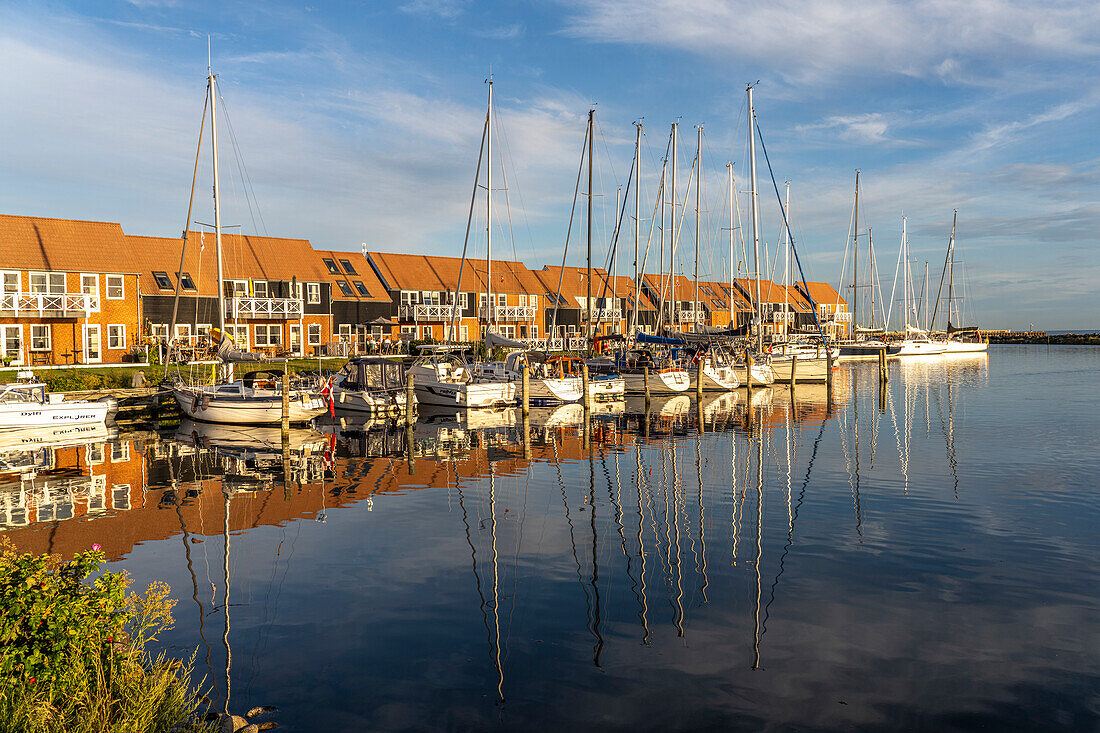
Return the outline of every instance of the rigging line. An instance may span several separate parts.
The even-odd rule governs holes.
[[[518,182],[518,175],[514,157],[511,152],[510,141],[507,135],[506,129],[498,122],[497,129],[498,147],[502,143],[507,153],[508,162],[511,167],[525,228],[527,231],[529,249],[533,249],[533,236],[531,232],[529,219],[527,215],[525,202],[521,187]],[[501,152],[502,166],[505,153]]]
[[[604,287],[600,297],[601,301],[606,298],[609,281],[615,275],[610,273],[609,262],[613,262],[617,248],[619,237],[629,195],[630,188],[634,175],[634,160],[632,155],[632,161],[625,192],[622,197],[622,205],[615,228],[612,244],[609,250],[607,259],[605,261],[605,273],[609,273],[604,279]]]
[[[461,285],[463,276],[475,206],[479,184],[481,166],[485,149],[485,142],[490,122],[487,108],[481,142],[479,148],[479,153],[471,199],[458,277],[455,290],[451,295],[452,304],[451,313],[450,334],[445,334],[449,341],[455,339],[458,316],[458,294],[461,290]]]
[[[784,209],[776,181],[757,118],[754,113],[753,118],[760,142],[761,148],[768,166],[770,178],[783,216],[784,225],[788,231],[789,245],[801,277],[806,298],[810,302],[813,312],[814,322],[824,345],[829,345],[817,314],[818,309],[816,301],[810,296],[805,276],[793,237],[789,237],[790,228],[787,222],[787,215]]]
[[[503,127],[500,122],[498,109],[494,107],[493,111],[496,124],[494,129],[498,132],[496,142],[499,154],[498,156],[505,199],[505,204],[508,222],[508,235],[512,246],[514,262],[519,260],[515,244],[514,230],[511,215],[508,179],[504,163],[504,151],[501,145],[501,131]]]
[[[246,199],[248,203],[248,193],[251,189],[251,195],[256,204],[256,211],[253,215],[251,204],[248,206],[253,225],[253,229],[256,230],[255,216],[259,216],[263,232],[267,237],[267,230],[260,209],[258,199],[256,199],[254,189],[240,150],[230,118],[228,107],[225,102],[223,95],[219,92],[219,98],[222,104],[222,110],[231,141],[231,147],[234,153],[242,179]]]
[[[576,206],[579,195],[581,177],[584,165],[585,153],[588,140],[588,129],[586,124],[584,139],[582,143],[580,161],[578,165],[578,170],[572,206],[566,235],[565,246],[563,252],[561,269],[559,273],[559,279],[554,301],[554,308],[544,354],[549,352],[551,340],[555,337],[557,319],[561,301],[561,290],[565,269],[569,243],[576,210]]]

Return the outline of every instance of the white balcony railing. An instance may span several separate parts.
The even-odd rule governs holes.
[[[398,312],[398,319],[404,321],[426,321],[443,322],[451,320],[453,312],[461,317],[463,310],[460,306],[456,308],[449,304],[413,304],[400,306]]]
[[[551,351],[574,350],[580,350],[588,348],[588,340],[583,337],[570,337],[572,338],[536,339],[520,339],[534,349],[546,349]]]
[[[622,316],[622,312],[620,308],[597,308],[592,310],[592,319],[597,322],[604,322],[621,320]],[[582,308],[581,316],[582,320],[587,319],[587,314]]]
[[[239,297],[229,299],[227,316],[233,318],[280,319],[296,319],[302,316],[303,309],[302,300],[298,299]]]
[[[840,323],[847,323],[851,321],[851,313],[847,311],[841,311],[834,314],[834,320]]]
[[[80,293],[17,293],[7,292],[0,295],[0,312],[11,312],[16,316],[31,314],[42,317],[63,317],[79,313],[86,316],[99,310],[99,299],[96,295]]]
[[[680,310],[678,313],[678,322],[705,323],[707,319],[706,312],[701,310],[697,311],[693,310]]]
[[[495,307],[494,321],[534,321],[537,311],[537,307],[533,306],[498,306]],[[479,318],[482,320],[488,320],[489,316],[489,307],[484,305],[479,308]]]
[[[790,311],[774,311],[772,314],[772,323],[794,322],[794,312]]]

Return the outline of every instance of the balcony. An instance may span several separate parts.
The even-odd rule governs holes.
[[[772,322],[775,323],[794,322],[794,312],[790,311],[774,311],[772,314]]]
[[[597,308],[592,310],[592,320],[595,322],[611,322],[621,320],[622,316],[622,312],[620,308]],[[587,318],[587,314],[582,308],[582,320]]]
[[[227,317],[237,319],[265,319],[286,320],[297,319],[301,317],[303,312],[302,299],[236,297],[230,299],[227,304]]]
[[[0,312],[11,313],[14,317],[27,316],[64,318],[81,316],[86,317],[91,313],[99,310],[99,299],[96,295],[81,293],[9,293],[0,295]]]
[[[707,315],[705,311],[701,310],[680,310],[678,313],[678,322],[702,323],[706,323]]]
[[[537,306],[496,306],[492,320],[499,322],[502,321],[534,321],[537,311]],[[479,308],[479,318],[484,321],[489,320],[489,307],[484,305]]]
[[[834,314],[834,321],[841,323],[850,323],[852,315],[849,311],[841,311]]]
[[[408,304],[399,306],[398,317],[400,321],[416,321],[443,322],[450,321],[453,313],[461,317],[463,310],[461,306],[456,307],[450,304]]]

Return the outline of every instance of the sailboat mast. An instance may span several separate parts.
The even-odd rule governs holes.
[[[905,315],[904,320],[904,328],[907,334],[909,330],[910,309],[909,290],[910,285],[909,280],[909,257],[907,233],[907,217],[903,217],[902,243],[903,259],[903,311]]]
[[[588,123],[588,189],[587,212],[587,275],[586,279],[587,295],[587,333],[590,347],[594,336],[592,318],[593,305],[592,300],[592,220],[593,208],[593,148],[594,108],[589,110]]]
[[[748,134],[750,165],[751,198],[753,246],[754,250],[754,266],[756,281],[757,340],[758,349],[762,349],[762,312],[759,255],[759,212],[758,207],[754,124],[753,89],[751,83],[747,86],[748,106],[748,122],[749,130]]]
[[[636,174],[634,197],[634,293],[630,333],[633,334],[637,324],[637,315],[640,290],[638,263],[638,255],[640,236],[640,146],[642,131],[642,126],[639,121],[636,125],[636,142],[634,163]]]
[[[950,333],[952,310],[954,305],[953,290],[954,251],[957,216],[957,209],[954,209],[952,231],[949,247],[949,263],[950,261],[948,276],[948,310],[947,308],[948,333]]]
[[[783,327],[785,339],[788,335],[788,326],[787,315],[789,308],[789,293],[788,288],[790,284],[790,243],[789,220],[789,202],[790,182],[787,180],[785,190],[784,213],[784,273],[783,277],[784,295]]]
[[[488,312],[487,319],[487,331],[492,329],[495,319],[496,310],[492,292],[491,230],[492,216],[492,110],[493,103],[492,77],[488,78],[488,107],[487,138],[487,199],[486,203],[487,219],[486,225],[487,237],[487,274],[486,287]]]
[[[859,186],[860,170],[857,169],[855,183],[855,201],[853,217],[853,275],[852,288],[853,292],[852,301],[852,326],[853,330],[858,329],[858,306],[859,296],[858,269],[858,222],[859,200]]]
[[[873,247],[873,241],[872,230],[870,227],[868,231],[869,247],[869,269],[870,275],[869,279],[870,299],[870,316],[869,327],[874,330],[875,318],[875,296],[874,292],[875,280],[875,259]],[[856,325],[853,324],[853,330]]]
[[[672,162],[670,173],[671,206],[670,227],[670,270],[669,274],[670,292],[670,316],[669,320],[670,326],[676,327],[678,323],[677,300],[675,273],[675,265],[677,241],[676,214],[676,174],[678,162],[678,123],[672,123]]]
[[[734,266],[733,262],[734,256],[734,179],[733,166],[732,162],[727,162],[728,177],[729,215],[729,325],[732,329],[734,325]]]
[[[213,168],[213,190],[216,245],[216,262],[218,297],[218,327],[223,333],[225,328],[225,304],[224,281],[222,249],[222,236],[220,216],[218,145],[216,117],[216,77],[208,67],[208,86],[210,97]]]
[[[695,240],[694,289],[693,314],[695,331],[699,331],[699,284],[698,277],[699,255],[699,242],[700,238],[699,229],[700,219],[702,176],[702,148],[701,148],[703,128],[700,124],[697,128],[697,151],[696,162],[698,170],[698,179],[696,187],[695,218]]]

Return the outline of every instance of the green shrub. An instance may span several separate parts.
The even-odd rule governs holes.
[[[198,699],[190,684],[190,663],[182,664],[161,655],[153,658],[145,648],[172,625],[170,591],[166,583],[152,583],[143,595],[128,591],[131,581],[126,573],[97,573],[104,556],[96,546],[69,561],[50,555],[17,554],[8,540],[1,539],[0,552],[0,731],[166,731],[179,724],[181,730],[204,730],[196,715]]]

